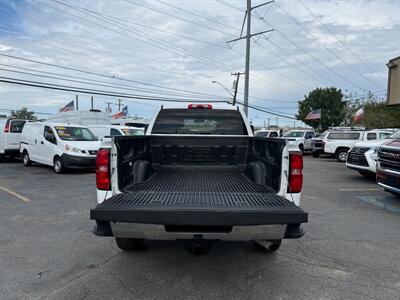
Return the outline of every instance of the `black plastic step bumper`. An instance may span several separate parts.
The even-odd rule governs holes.
[[[172,193],[173,192],[163,193],[147,192],[142,194],[138,192],[115,195],[90,211],[90,217],[97,221],[171,225],[225,226],[267,225],[276,224],[300,224],[308,221],[308,214],[300,208],[284,198],[273,194],[231,194],[186,192]]]

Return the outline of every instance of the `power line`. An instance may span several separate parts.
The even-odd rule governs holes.
[[[77,72],[84,73],[89,75],[93,75],[105,78],[122,81],[135,83],[143,85],[148,86],[156,87],[164,89],[176,91],[192,94],[194,94],[206,96],[217,96],[203,93],[180,89],[166,87],[164,86],[152,84],[134,80],[117,77],[113,75],[112,76],[90,71],[74,68],[51,63],[48,63],[36,60],[21,57],[2,53],[0,53],[0,56],[7,57],[15,59],[29,62],[44,65],[53,67],[67,70]]]
[[[237,102],[237,103],[248,107],[249,108],[262,112],[272,115],[273,115],[288,119],[297,120],[297,118],[285,115],[279,114],[280,113],[275,113],[269,110],[263,108],[259,108],[255,106],[251,105],[245,105],[245,104],[241,102]]]
[[[369,82],[373,84],[379,88],[383,88],[382,87],[378,85],[363,74],[351,65],[349,64],[336,53],[331,49],[324,46],[324,50],[325,49],[335,57],[347,67],[351,70],[359,75]],[[292,20],[301,28],[305,31],[307,32],[307,29],[296,19],[285,10],[281,5],[277,4],[281,10],[291,17]],[[307,10],[311,15],[314,19],[316,19],[319,23],[325,27],[327,27],[311,12],[307,6],[300,1],[299,2],[300,4],[307,9]],[[337,40],[335,36],[333,35],[335,38]]]
[[[214,23],[218,25],[221,25],[228,28],[232,29],[237,30],[237,28],[233,26],[226,24],[199,14],[193,12],[182,8],[165,2],[166,1],[159,0],[155,0],[165,5],[186,13],[192,15],[206,20],[210,22]]]
[[[41,73],[59,75],[57,76],[51,76],[19,71],[4,68],[0,68],[0,70],[21,74],[38,77],[54,79],[58,80],[74,82],[79,83],[104,87],[108,87],[135,91],[146,92],[153,94],[169,95],[181,97],[186,97],[189,95],[176,93],[162,92],[145,89],[131,88],[130,89],[129,85],[118,85],[110,84],[104,81],[92,80],[80,77],[64,75],[51,72],[39,71],[33,69],[27,68],[18,67],[10,66],[10,67],[19,69],[30,70],[34,72]],[[79,80],[69,79],[63,78],[58,76],[62,76],[78,79],[85,79],[83,80]],[[229,99],[225,97],[215,96],[215,98],[220,98]],[[191,95],[190,97],[194,98],[198,98],[200,96],[195,96]],[[0,66],[4,66],[5,64],[0,64]]]
[[[361,90],[365,90],[356,84],[355,84],[339,73],[332,69],[315,56],[311,54],[302,47],[292,40],[279,30],[275,28],[274,31],[281,35],[283,37],[298,48],[307,55],[313,59],[326,69],[331,72],[335,74],[338,78],[339,77],[344,81],[356,87]],[[233,5],[222,0],[217,0],[226,6],[238,11],[241,11],[241,9]],[[255,16],[259,19],[264,23],[270,26],[272,26],[272,24],[267,21],[259,16],[255,12]]]
[[[116,21],[110,17],[105,16],[100,13],[84,8],[75,5],[75,7],[67,3],[54,0],[56,2],[66,6],[84,13],[84,14],[88,14],[92,17],[91,13],[97,16],[96,18],[101,18],[102,21],[105,21],[121,28],[129,31],[126,25],[120,22]],[[194,53],[192,54],[184,48],[174,45],[172,46],[176,48],[182,51],[182,50],[188,53],[187,55],[194,57],[205,64],[212,65],[217,64],[224,67],[228,71],[236,68],[234,67],[220,62]],[[73,14],[64,11],[58,8],[55,8],[44,3],[40,3],[42,4],[61,11],[65,13],[73,16],[83,21],[88,22],[107,29],[132,38],[139,40],[136,38],[126,34],[119,31],[116,31],[108,27],[104,27],[103,25],[81,18]],[[165,44],[166,42],[162,40],[158,39],[151,38],[147,34],[144,38],[152,40],[158,43],[164,43],[166,48],[161,48],[152,44],[149,45],[171,52],[171,44]],[[264,86],[263,84],[271,84],[266,81],[259,79],[254,76],[252,76],[254,82],[259,85]],[[142,31],[134,30],[134,33],[143,35]],[[173,51],[174,54],[182,55],[182,53]],[[212,62],[204,62],[204,59]],[[139,41],[146,43],[140,39]],[[273,86],[269,88],[274,88]]]
[[[118,93],[110,91],[91,89],[82,88],[71,86],[61,85],[43,82],[32,81],[15,78],[5,77],[0,77],[0,82],[26,86],[42,88],[56,90],[87,94],[96,95],[115,97],[143,100],[152,101],[178,102],[186,103],[188,102],[213,103],[227,103],[227,101],[206,100],[192,99],[188,98],[184,100],[172,98],[160,97],[154,97],[143,95],[138,95],[126,93]]]
[[[315,19],[324,27],[326,31],[327,31],[333,36],[334,36],[337,41],[350,53],[355,57],[366,67],[372,72],[375,73],[375,70],[374,70],[358,55],[345,43],[340,40],[335,33],[333,33],[329,27],[324,24],[318,16],[314,14],[306,4],[301,1],[298,1],[313,17]],[[368,78],[365,79],[369,80]],[[377,86],[375,83],[374,84]]]
[[[182,21],[186,22],[214,31],[230,36],[234,36],[234,35],[225,31],[218,29],[206,26],[206,25],[189,20],[169,13],[165,12],[153,7],[138,3],[128,0],[124,0],[127,2],[133,5],[134,5],[151,10],[164,15],[178,19]]]

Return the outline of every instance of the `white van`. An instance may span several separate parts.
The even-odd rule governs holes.
[[[0,160],[5,156],[12,157],[19,155],[19,149],[21,133],[25,124],[28,120],[20,119],[13,119],[7,118],[9,119],[0,119]]]
[[[91,110],[89,111],[73,111],[63,112],[56,115],[49,116],[46,121],[47,122],[55,123],[72,124],[79,124],[84,126],[93,125],[110,125],[111,123],[109,118],[108,113],[97,110]]]
[[[101,143],[94,134],[86,127],[79,125],[72,125],[35,122],[26,124],[22,132],[20,146],[20,152],[22,155],[24,166],[30,166],[32,162],[36,162],[51,166],[53,167],[56,173],[61,173],[66,169],[70,167],[95,168],[97,151]]]
[[[97,136],[99,140],[103,140],[105,136],[127,136],[140,135],[144,135],[144,128],[140,128],[124,126],[112,125],[89,125],[88,128]]]

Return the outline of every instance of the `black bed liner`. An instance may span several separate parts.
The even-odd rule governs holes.
[[[282,197],[275,194],[268,187],[251,182],[241,173],[238,167],[230,166],[164,166],[148,180],[142,183],[133,184],[125,188],[126,192],[114,196],[104,202],[91,211],[91,218],[100,221],[107,221],[172,225],[253,225],[276,224],[295,224],[307,222],[307,214],[294,204]]]

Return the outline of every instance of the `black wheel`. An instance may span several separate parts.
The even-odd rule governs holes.
[[[184,242],[184,246],[185,248],[188,252],[189,253],[196,256],[204,255],[208,254],[209,250],[211,249],[212,243],[211,241],[207,240],[185,240]]]
[[[27,167],[31,166],[32,163],[30,159],[29,155],[27,151],[24,151],[23,156],[23,163],[25,167]]]
[[[348,150],[346,149],[338,149],[336,153],[336,157],[339,162],[346,162],[348,153]]]
[[[376,177],[375,173],[369,171],[363,170],[359,170],[359,174],[367,178],[372,179]]]
[[[312,153],[312,154],[314,158],[319,158],[320,154],[321,153],[315,152]]]
[[[119,249],[126,251],[134,251],[143,249],[143,239],[125,238],[121,238],[115,237],[116,243]]]
[[[304,151],[304,146],[305,145],[301,144],[299,146],[300,151],[303,153]]]
[[[60,174],[64,172],[64,167],[62,163],[60,158],[58,157],[56,157],[55,159],[54,157],[54,161],[53,165],[54,171],[58,174]]]
[[[280,248],[282,240],[270,240],[266,241],[254,241],[254,245],[257,250],[263,252],[267,253],[271,253],[276,252]]]

